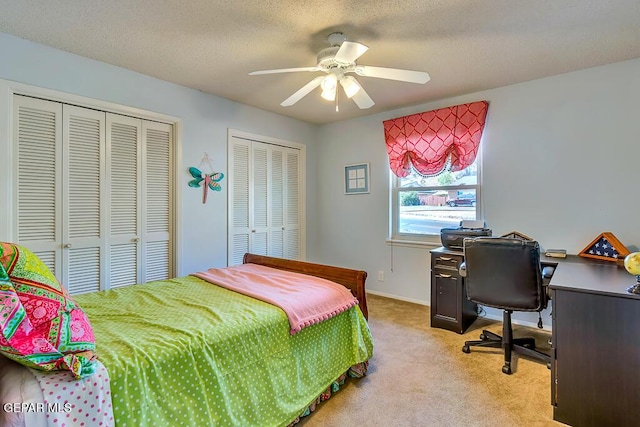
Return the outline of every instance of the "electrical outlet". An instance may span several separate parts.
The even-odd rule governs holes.
[[[384,281],[384,271],[380,270],[382,271],[378,271],[378,281]]]

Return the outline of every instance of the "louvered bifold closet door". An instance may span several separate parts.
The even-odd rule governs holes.
[[[171,243],[173,217],[172,208],[173,204],[172,163],[173,129],[172,125],[142,120],[142,139],[143,143],[142,156],[143,173],[142,178],[143,197],[142,210],[142,228],[143,232],[141,236],[143,265],[142,266],[143,281],[145,282],[173,277],[172,261],[173,257]]]
[[[56,277],[60,278],[62,264],[61,249],[62,227],[60,212],[62,204],[61,178],[62,168],[62,148],[60,142],[62,138],[62,104],[20,96],[14,96],[14,145],[17,149],[16,211],[17,242],[30,250],[40,257]]]
[[[105,125],[106,117],[104,112],[72,106],[63,105],[63,170],[65,171],[63,185],[63,263],[66,267],[62,275],[62,281],[71,293],[81,293],[100,290],[105,283],[106,217],[108,198],[106,194],[105,165]]]
[[[142,120],[114,114],[107,113],[107,121],[106,138],[108,142],[108,147],[106,161],[107,179],[110,203],[108,212],[109,236],[106,257],[107,262],[106,281],[110,288],[115,288],[135,284],[142,281],[141,242],[140,244],[141,204],[140,190],[142,178],[141,156],[142,148]]]
[[[242,263],[243,255],[247,252],[291,259],[301,259],[301,223],[303,211],[300,206],[302,202],[301,154],[299,149],[268,143],[261,142],[239,136],[231,135],[229,141],[229,151],[228,174],[229,184],[228,233],[228,265],[237,265]]]
[[[300,154],[299,150],[293,149],[286,149],[285,186],[286,201],[285,204],[285,226],[284,249],[284,257],[290,259],[299,259],[301,250],[300,243],[301,238],[300,231],[302,189],[300,184],[301,180],[301,173]]]
[[[252,145],[252,154],[251,159],[252,185],[249,190],[251,203],[250,218],[251,229],[250,248],[250,252],[260,255],[268,255],[269,227],[269,179],[268,175],[269,153],[269,149],[267,145],[254,142]]]
[[[279,147],[270,148],[270,168],[269,191],[270,207],[269,226],[269,256],[284,257],[285,222],[285,182],[284,178],[285,168],[285,153]]]
[[[250,179],[250,162],[251,142],[243,139],[231,138],[229,149],[228,176],[229,181],[228,196],[229,203],[228,214],[228,265],[235,265],[242,264],[244,254],[250,251],[250,201],[249,197]]]

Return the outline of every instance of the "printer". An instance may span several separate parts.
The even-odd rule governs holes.
[[[480,220],[462,220],[459,227],[451,228],[441,228],[441,242],[444,247],[451,250],[462,250],[464,238],[469,237],[492,236],[492,230],[487,228],[485,222]]]

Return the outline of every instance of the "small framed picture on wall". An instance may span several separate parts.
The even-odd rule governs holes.
[[[369,193],[369,163],[361,163],[359,164],[354,164],[345,166],[345,194],[349,195],[356,194],[364,194]]]

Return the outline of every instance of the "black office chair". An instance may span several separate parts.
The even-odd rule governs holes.
[[[464,262],[460,268],[460,273],[465,279],[468,299],[481,305],[503,309],[503,337],[484,329],[478,341],[466,341],[462,349],[464,353],[470,353],[470,346],[493,347],[503,347],[505,363],[501,370],[506,374],[511,374],[511,356],[514,351],[545,362],[550,369],[551,360],[549,355],[535,349],[535,340],[531,338],[513,338],[511,315],[512,311],[541,311],[547,306],[548,298],[546,287],[543,278],[552,276],[552,269],[547,267],[542,271],[540,261],[540,249],[537,242],[513,238],[491,237],[479,237],[464,239]]]

